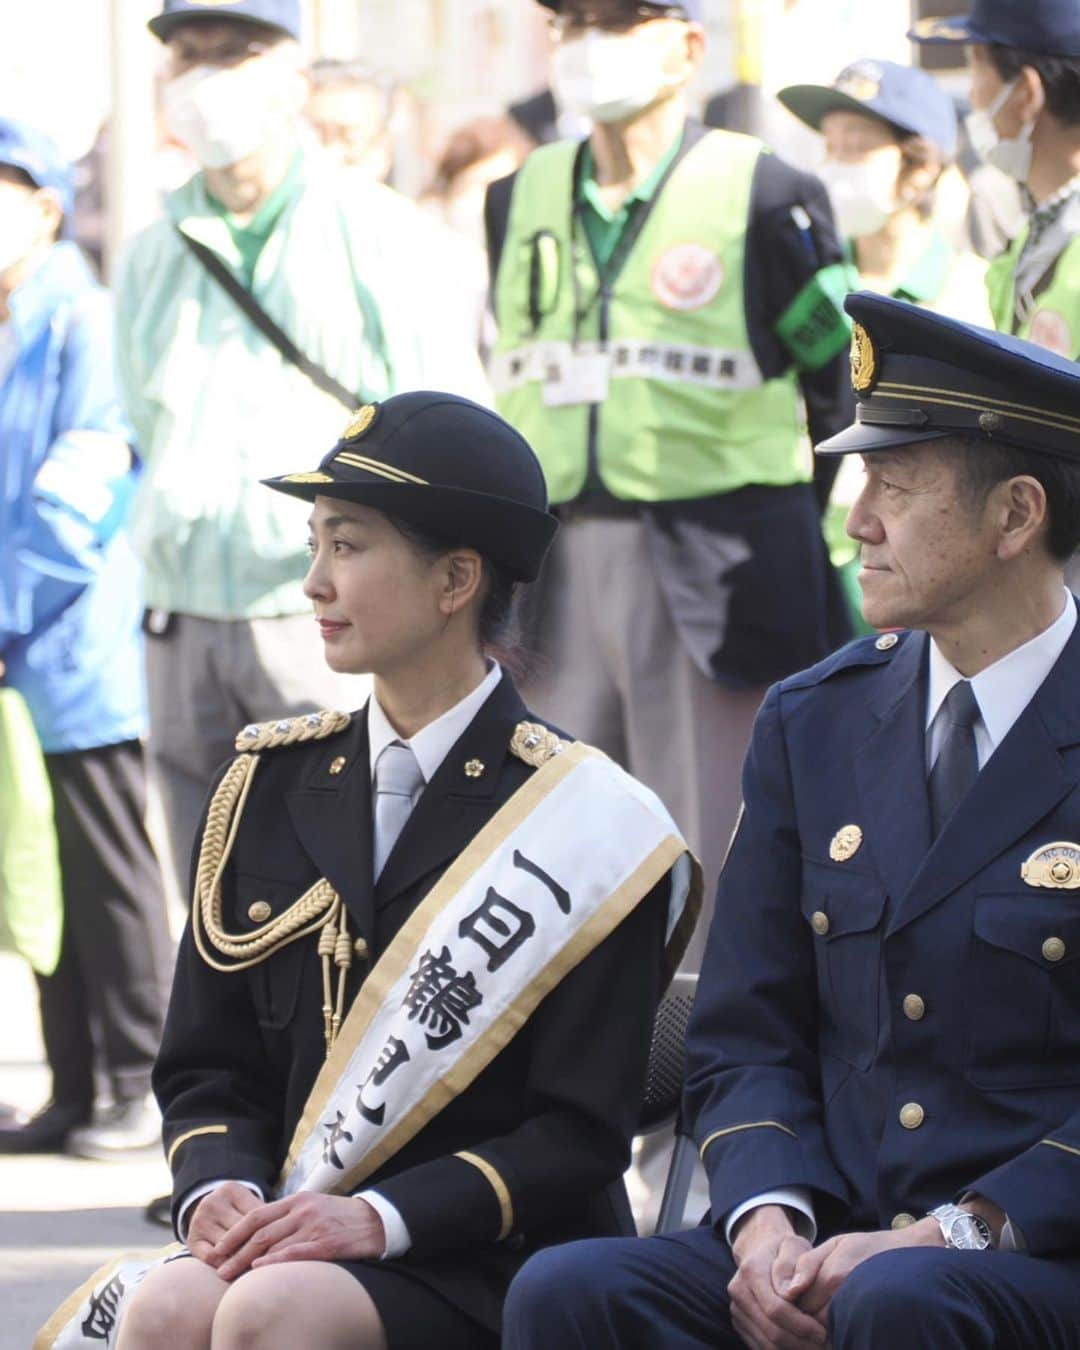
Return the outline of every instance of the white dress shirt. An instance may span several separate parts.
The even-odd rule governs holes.
[[[1065,590],[1063,612],[1050,627],[971,678],[971,684],[981,715],[973,726],[980,771],[1004,739],[1055,665],[1077,624],[1077,608],[1071,593]],[[945,737],[946,722],[937,716],[948,693],[963,677],[930,640],[926,732],[927,773],[933,767]],[[725,1233],[729,1244],[735,1224],[749,1211],[766,1204],[782,1205],[791,1210],[797,1233],[813,1243],[817,1230],[810,1190],[804,1187],[789,1187],[763,1193],[740,1204],[725,1219]],[[1010,1250],[1012,1232],[1002,1234],[1001,1249]]]
[[[376,763],[382,751],[391,743],[397,741],[410,747],[420,768],[425,784],[429,783],[453,746],[465,731],[501,680],[503,670],[493,661],[485,677],[477,687],[448,711],[406,740],[399,737],[373,693],[368,703],[368,730],[370,771],[374,785]],[[403,1256],[411,1247],[411,1238],[399,1210],[376,1191],[365,1190],[358,1193],[381,1217],[386,1237],[385,1259]],[[194,1187],[185,1195],[178,1212],[177,1231],[181,1241],[186,1237],[188,1213],[195,1202],[225,1183],[228,1178],[220,1178]],[[243,1179],[242,1183],[261,1199],[265,1198],[260,1186]]]

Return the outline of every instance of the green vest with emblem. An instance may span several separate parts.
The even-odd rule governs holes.
[[[506,237],[495,285],[495,310],[500,332],[490,370],[500,412],[532,443],[543,465],[553,504],[574,500],[586,486],[592,468],[609,494],[630,501],[668,501],[716,495],[750,485],[786,485],[809,480],[811,472],[802,404],[794,372],[765,381],[750,346],[743,296],[745,241],[754,169],[764,148],[753,138],[713,130],[688,151],[661,189],[605,301],[600,274],[572,210],[577,144],[560,142],[532,153],[515,180]],[[560,402],[552,396],[572,354],[596,356],[610,369],[610,385],[602,402]]]
[[[995,324],[998,330],[1030,340],[1072,360],[1080,359],[1080,235],[1074,236],[1059,256],[1051,283],[1037,296],[1030,314],[1015,331],[1015,277],[1018,263],[1028,236],[1028,231],[1024,229],[1006,252],[992,262],[987,274],[987,286]]]

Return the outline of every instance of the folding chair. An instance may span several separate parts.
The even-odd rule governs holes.
[[[639,1133],[647,1136],[675,1121],[674,1147],[655,1232],[662,1233],[677,1229],[683,1218],[696,1161],[696,1153],[692,1140],[682,1132],[679,1114],[686,1059],[686,1035],[697,987],[697,974],[677,974],[660,1004],[654,1023],[643,1105],[639,1125]]]

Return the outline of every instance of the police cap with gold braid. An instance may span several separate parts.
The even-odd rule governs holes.
[[[271,488],[310,501],[321,495],[366,505],[413,524],[453,547],[472,547],[517,580],[534,581],[559,524],[549,512],[546,483],[538,459],[526,440],[505,420],[490,410],[454,394],[418,390],[360,408],[345,428],[340,439],[315,470],[262,480]]]
[[[815,447],[819,455],[869,453],[957,435],[976,441],[999,442],[1080,462],[1080,366],[1030,342],[961,322],[905,302],[865,291],[849,295],[844,306],[855,322],[851,355],[852,381],[857,400],[855,424]]]

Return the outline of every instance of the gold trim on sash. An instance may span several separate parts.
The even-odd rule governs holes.
[[[512,1233],[514,1214],[511,1193],[504,1179],[494,1165],[479,1155],[469,1152],[458,1152],[455,1156],[478,1169],[490,1184],[495,1193],[499,1203],[501,1218],[501,1226],[496,1241],[502,1241]]]
[[[109,1260],[92,1274],[56,1309],[34,1337],[30,1350],[51,1350],[56,1340],[76,1315],[83,1301],[89,1297],[98,1286],[107,1283],[122,1265],[132,1261],[145,1260],[162,1260],[183,1250],[182,1244],[174,1242],[165,1247],[142,1252],[128,1252]]]
[[[167,1164],[171,1169],[174,1156],[182,1145],[195,1137],[213,1135],[224,1135],[228,1133],[228,1125],[218,1124],[194,1128],[180,1135],[172,1144],[169,1149],[166,1160]]]

